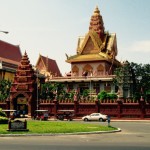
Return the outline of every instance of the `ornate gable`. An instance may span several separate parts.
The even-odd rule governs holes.
[[[38,68],[39,72],[44,75],[47,77],[45,78],[51,78],[53,76],[61,76],[61,74],[57,64],[56,61],[47,57],[40,55],[38,60],[36,64],[36,68]]]
[[[92,37],[89,37],[87,42],[82,52],[82,54],[90,54],[94,52],[95,51],[99,51],[95,48],[97,47],[94,47],[94,44],[91,38]]]
[[[47,71],[47,68],[43,60],[41,55],[39,55],[39,58],[37,62],[36,66],[38,66],[38,68],[40,71],[45,70],[43,71]]]
[[[79,47],[77,51],[80,52],[77,54],[94,54],[98,53],[103,50],[104,47],[102,42],[100,38],[99,38],[97,33],[95,31],[91,30],[90,30],[87,35],[86,35],[84,40],[81,46],[81,48]]]

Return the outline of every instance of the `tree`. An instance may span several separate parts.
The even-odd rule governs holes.
[[[132,62],[131,65],[131,67],[134,73],[134,77],[133,81],[134,85],[134,96],[140,98],[140,96],[143,96],[146,100],[148,97],[148,91],[150,91],[150,64],[146,64],[142,65],[143,64],[137,64]]]
[[[54,95],[53,97],[53,92],[52,92],[54,88],[52,85],[53,84],[50,84],[47,82],[41,85],[40,98],[45,99],[49,98],[48,97],[52,99],[53,99]]]
[[[150,91],[150,65],[148,64],[138,64],[133,62],[129,63],[127,60],[126,62],[122,64],[122,66],[116,69],[115,72],[114,84],[117,86],[122,86],[123,90],[124,91],[129,88],[132,93],[131,95],[132,95],[134,99],[140,99],[141,96],[143,96],[146,100],[148,96],[148,91]]]
[[[0,80],[0,100],[2,101],[6,100],[9,96],[11,86],[11,82],[8,80]]]
[[[41,87],[40,98],[45,99],[49,99],[53,100],[55,97],[57,93],[57,96],[61,95],[59,94],[64,94],[64,90],[63,89],[64,85],[63,84],[59,84],[57,83],[53,84],[49,82],[47,82],[41,85]]]
[[[124,61],[126,62],[123,62],[121,67],[116,68],[115,73],[114,71],[115,76],[113,80],[113,82],[117,88],[116,89],[118,90],[120,98],[121,97],[126,97],[130,95],[131,95],[131,87],[132,89],[131,85],[133,78],[133,76],[130,64],[128,61]]]

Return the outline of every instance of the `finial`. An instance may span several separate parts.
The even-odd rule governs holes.
[[[98,6],[97,5],[94,11],[94,14],[92,15],[99,15],[100,13]]]

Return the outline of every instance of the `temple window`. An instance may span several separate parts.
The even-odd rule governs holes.
[[[72,72],[72,76],[79,76],[79,68],[75,65],[74,67],[73,65]]]
[[[86,76],[92,76],[93,74],[93,69],[91,65],[87,64],[86,64],[83,69],[83,71],[82,75],[86,74]]]
[[[97,68],[97,75],[104,75],[104,69],[103,65],[100,64]]]

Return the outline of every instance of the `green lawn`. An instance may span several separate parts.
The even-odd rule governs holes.
[[[68,133],[83,132],[100,131],[107,131],[116,130],[117,128],[105,126],[101,126],[99,122],[99,124],[92,124],[81,122],[77,122],[71,121],[73,122],[61,121],[27,121],[27,129],[29,129],[29,131],[27,132],[22,132],[12,131],[14,132],[7,131],[8,127],[8,125],[6,124],[0,124],[0,134],[25,134],[23,133],[30,134],[36,134],[53,133]]]

